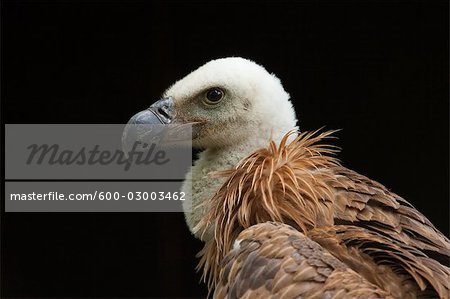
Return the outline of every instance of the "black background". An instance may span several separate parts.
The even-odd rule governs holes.
[[[381,182],[413,203],[445,234],[449,235],[448,100],[448,2],[363,1],[255,2],[186,2],[124,1],[58,2],[2,1],[2,115],[5,123],[125,123],[131,115],[152,103],[172,83],[210,59],[229,56],[242,56],[256,61],[278,76],[293,99],[302,131],[325,127],[331,129],[343,128],[336,143],[344,149],[339,156],[345,165]],[[206,287],[198,283],[200,277],[194,270],[201,244],[190,235],[180,213],[59,213],[2,213],[2,297],[197,297],[206,295]]]

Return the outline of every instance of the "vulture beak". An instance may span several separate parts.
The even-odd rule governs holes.
[[[171,124],[173,117],[173,97],[167,97],[159,100],[153,104],[147,109],[137,113],[128,121],[128,124],[133,125],[152,125]]]
[[[137,141],[138,144],[149,144],[155,142],[159,142],[166,133],[165,125],[171,124],[173,120],[173,97],[168,97],[159,100],[146,109],[137,113],[131,117],[124,129],[122,136],[122,149],[126,155],[135,145]]]

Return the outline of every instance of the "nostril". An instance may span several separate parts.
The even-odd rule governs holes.
[[[172,118],[173,105],[172,98],[166,98],[158,101],[151,105],[149,108],[155,115],[161,119],[161,122],[167,124],[171,122]]]
[[[167,118],[170,118],[169,111],[168,107],[164,106],[159,108],[158,107],[158,112],[162,115]]]

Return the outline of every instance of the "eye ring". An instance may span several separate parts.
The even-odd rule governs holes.
[[[223,98],[225,93],[224,92],[223,90],[217,87],[213,87],[215,88],[211,88],[206,91],[204,100],[205,104],[210,105],[215,105],[219,103]]]

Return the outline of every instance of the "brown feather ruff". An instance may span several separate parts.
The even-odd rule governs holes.
[[[330,174],[326,169],[338,165],[338,161],[330,155],[336,152],[337,148],[318,144],[323,139],[329,137],[333,132],[325,132],[315,136],[316,132],[302,133],[291,143],[287,144],[289,136],[296,132],[292,131],[285,135],[278,148],[273,140],[268,147],[260,149],[239,163],[235,169],[218,172],[213,175],[229,177],[210,202],[212,208],[197,226],[196,230],[205,232],[211,223],[215,223],[214,240],[208,243],[200,253],[202,257],[198,268],[204,268],[204,279],[208,278],[210,288],[217,282],[220,262],[231,247],[232,243],[241,231],[255,224],[267,221],[288,223],[292,222],[304,232],[314,227],[316,222],[331,226],[333,222],[332,204],[333,190],[326,182]],[[319,199],[324,203],[318,204]]]
[[[199,254],[201,258],[198,268],[204,268],[203,278],[208,280],[210,290],[216,286],[220,278],[221,264],[240,232],[256,224],[271,221],[289,224],[314,240],[367,279],[396,296],[400,296],[414,293],[418,295],[433,292],[443,298],[449,298],[449,284],[450,270],[441,262],[450,259],[450,242],[420,213],[407,202],[378,183],[341,166],[333,155],[337,152],[336,147],[321,143],[334,132],[319,132],[301,133],[289,144],[288,139],[294,132],[287,133],[278,146],[272,140],[267,148],[259,149],[239,163],[236,168],[214,174],[227,177],[227,180],[207,204],[212,207],[195,229],[201,233],[214,227],[214,238],[208,242]]]

